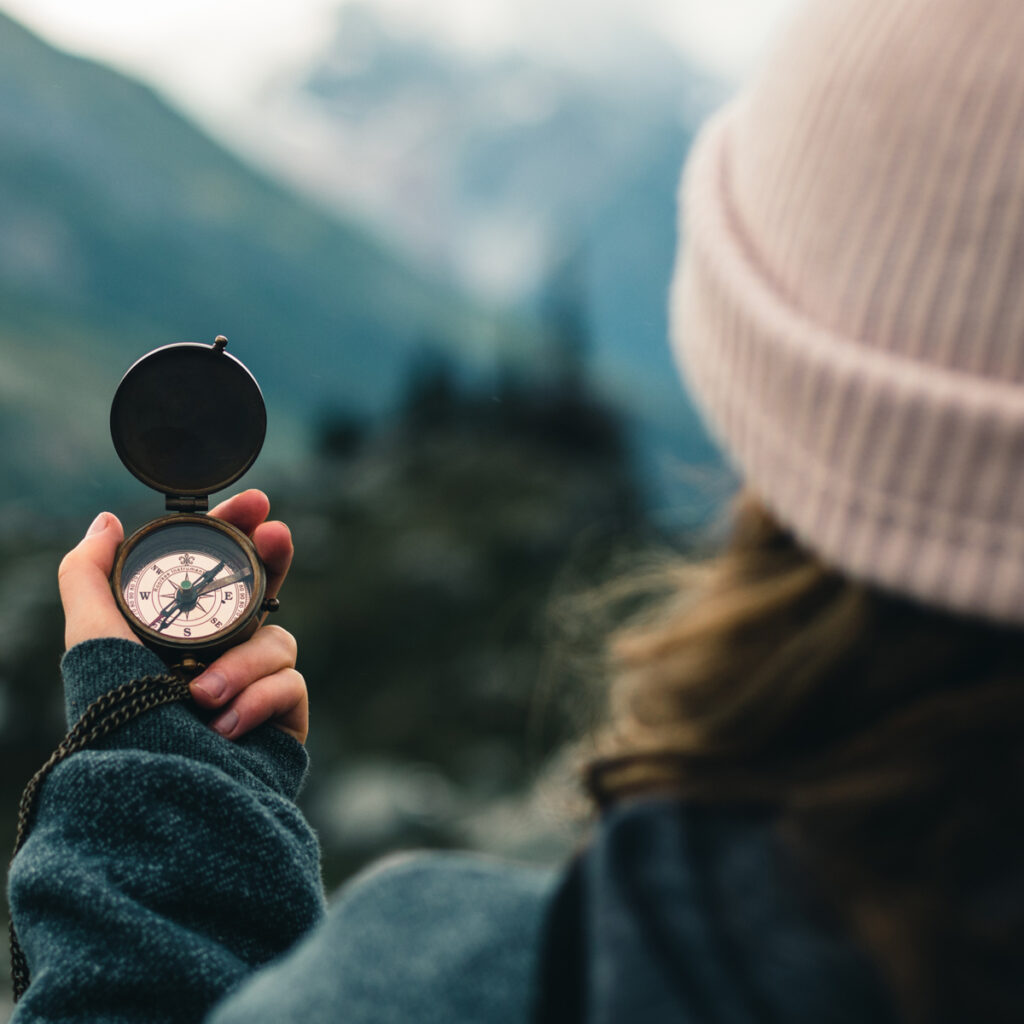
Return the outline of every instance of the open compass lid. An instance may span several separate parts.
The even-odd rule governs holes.
[[[259,386],[247,367],[225,351],[227,340],[219,336],[213,345],[185,343],[161,347],[140,358],[125,374],[114,395],[110,418],[111,434],[116,451],[129,471],[147,485],[167,495],[167,508],[205,508],[205,497],[230,485],[247,471],[258,455],[266,434],[266,410]]]

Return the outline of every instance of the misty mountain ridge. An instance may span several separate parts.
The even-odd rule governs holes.
[[[137,357],[157,345],[180,341],[210,341],[217,332],[229,335],[232,350],[253,370],[273,408],[268,455],[297,450],[310,412],[331,401],[371,415],[395,400],[410,352],[425,334],[442,340],[469,363],[484,358],[490,319],[450,288],[413,269],[365,232],[355,229],[252,169],[201,132],[144,86],[101,65],[59,52],[0,14],[0,355],[0,461],[7,501],[44,493],[70,503],[94,504],[127,476],[115,458],[106,427],[106,411],[120,376]]]
[[[679,459],[707,462],[711,451],[681,390],[665,344],[665,295],[675,242],[674,188],[681,160],[712,85],[688,72],[677,55],[648,38],[642,74],[605,76],[512,54],[477,64],[384,30],[367,7],[349,5],[322,60],[267,102],[266,145],[304,165],[329,170],[335,207],[355,211],[351,224],[324,210],[325,194],[306,181],[307,200],[243,163],[137,82],[92,62],[60,53],[0,15],[0,307],[0,463],[9,495],[48,495],[90,507],[119,487],[140,491],[115,458],[106,430],[106,411],[120,375],[136,357],[159,344],[224,334],[264,387],[272,413],[266,452],[256,470],[305,450],[311,420],[330,404],[371,418],[392,408],[416,350],[439,344],[470,374],[487,374],[504,359],[541,361],[552,297],[578,304],[588,342],[587,367],[593,386],[629,420],[645,472],[663,482]],[[476,281],[481,298],[467,301],[459,261],[497,278],[515,313],[494,313],[494,289]],[[278,114],[294,111],[293,133],[316,121],[315,138],[293,146]]]
[[[252,141],[260,156],[298,186],[374,224],[416,258],[447,267],[455,280],[496,300],[516,301],[542,287],[553,265],[584,238],[596,212],[616,202],[671,139],[675,141],[670,178],[678,176],[681,155],[696,125],[725,94],[722,85],[695,71],[673,47],[634,19],[602,27],[600,10],[578,27],[579,45],[557,47],[548,19],[538,20],[528,46],[511,46],[487,56],[467,53],[393,19],[373,3],[351,2],[338,9],[336,33],[307,69],[269,81],[252,116],[265,145]]]
[[[570,276],[590,334],[589,366],[596,387],[633,421],[641,458],[670,491],[673,460],[705,462],[716,458],[692,408],[682,394],[667,344],[667,293],[676,245],[676,189],[683,160],[699,122],[727,94],[724,85],[697,71],[670,45],[636,18],[613,19],[601,8],[579,21],[577,36],[554,22],[550,7],[528,3],[523,14],[525,43],[485,56],[457,49],[437,36],[403,25],[372,4],[352,2],[339,9],[336,33],[307,71],[269,82],[257,118],[264,140],[286,138],[290,143],[260,157],[303,190],[374,225],[417,264],[431,265],[474,294],[533,313],[544,309],[555,280]]]

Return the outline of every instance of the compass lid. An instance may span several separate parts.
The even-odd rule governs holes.
[[[224,351],[227,341],[220,336],[213,344],[181,343],[158,348],[136,361],[122,378],[113,398],[110,419],[111,433],[115,449],[127,469],[145,484],[169,496],[203,497],[228,486],[246,472],[259,454],[266,432],[266,411],[260,388],[250,371],[236,358]]]

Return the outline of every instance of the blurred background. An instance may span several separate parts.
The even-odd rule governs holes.
[[[730,484],[682,391],[666,345],[666,293],[675,245],[675,191],[680,165],[700,120],[750,72],[793,0],[149,0],[0,0],[0,837],[11,842],[18,793],[63,733],[57,665],[62,644],[54,574],[60,557],[102,507],[117,512],[130,530],[163,513],[163,498],[136,482],[117,460],[106,425],[111,397],[126,367],[156,345],[225,336],[262,384],[270,417],[266,447],[242,485],[262,486],[294,531],[298,550],[278,621],[296,634],[312,700],[314,770],[302,802],[322,837],[329,886],[381,852],[412,845],[461,846],[538,859],[559,857],[573,838],[563,819],[564,742],[600,703],[600,680],[569,667],[581,631],[571,599],[655,548],[686,549]]]

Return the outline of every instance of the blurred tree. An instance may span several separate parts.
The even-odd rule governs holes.
[[[365,418],[357,415],[348,410],[330,408],[322,411],[318,419],[315,431],[316,454],[327,460],[346,459],[353,457],[358,451],[366,436],[369,429]]]
[[[464,409],[465,403],[459,393],[456,368],[451,356],[438,345],[425,341],[419,348],[415,356],[411,359],[399,415],[402,422],[412,429],[436,427],[450,422],[456,413]]]
[[[459,807],[524,790],[533,773],[567,734],[556,708],[543,729],[534,728],[549,602],[567,572],[582,587],[600,578],[621,549],[641,543],[647,529],[640,494],[618,416],[588,388],[583,320],[566,303],[546,331],[551,358],[531,370],[503,365],[492,382],[460,383],[456,368],[430,347],[409,367],[404,404],[396,420],[369,434],[345,463],[323,463],[320,483],[285,517],[294,520],[299,548],[281,621],[296,633],[316,715],[311,744],[317,766],[306,805],[326,835],[344,837],[327,849],[328,876],[335,881],[375,851],[340,823],[324,820],[327,790],[380,758],[406,765],[406,779],[417,765],[430,764],[458,797]],[[458,842],[461,836],[450,819],[428,828],[416,817],[386,833],[382,845]],[[316,530],[304,531],[301,523],[315,520]]]

